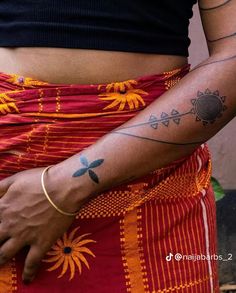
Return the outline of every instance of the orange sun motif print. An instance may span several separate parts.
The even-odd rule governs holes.
[[[12,77],[7,80],[7,81],[19,86],[26,87],[31,87],[33,88],[40,85],[44,85],[48,84],[47,82],[36,80],[30,77],[24,77],[17,74],[10,74],[8,75]]]
[[[85,246],[86,244],[91,243],[95,243],[96,241],[89,239],[84,238],[91,234],[84,234],[75,238],[76,231],[77,233],[78,228],[75,228],[67,237],[67,233],[64,234],[62,239],[59,239],[53,246],[51,250],[46,254],[51,257],[42,261],[49,263],[55,262],[55,264],[47,270],[52,271],[57,269],[62,266],[62,270],[58,278],[61,278],[69,269],[70,273],[70,281],[74,278],[77,266],[80,275],[82,271],[82,263],[89,269],[89,265],[84,255],[86,253],[94,257],[95,257],[92,251]]]
[[[116,82],[110,83],[106,85],[106,92],[110,92],[114,91],[116,92],[121,91],[125,91],[126,88],[131,89],[134,87],[131,85],[137,85],[138,82],[135,80],[126,80],[128,81],[120,82]],[[99,91],[101,89],[103,85],[99,85],[98,88]]]
[[[13,98],[9,97],[6,93],[1,93],[0,96],[0,114],[6,115],[4,114],[11,113],[13,109],[13,111],[19,113],[19,111],[15,103],[16,102]]]
[[[101,94],[99,94],[100,100],[108,101],[112,101],[109,105],[104,108],[103,107],[103,111],[108,109],[113,108],[119,105],[117,111],[121,111],[124,110],[125,106],[128,104],[130,110],[137,109],[139,108],[140,102],[145,107],[145,103],[141,95],[148,95],[148,93],[143,90],[135,88],[133,88],[133,85],[137,85],[137,81],[133,80],[126,80],[128,81],[121,82],[111,83],[106,86],[106,92]]]

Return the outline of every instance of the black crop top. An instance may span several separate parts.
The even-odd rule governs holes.
[[[138,52],[188,56],[188,47],[190,43],[188,36],[188,30],[189,20],[192,15],[192,5],[198,1],[196,0],[93,0],[0,0],[0,47],[51,47],[74,48],[96,49],[117,51]]]

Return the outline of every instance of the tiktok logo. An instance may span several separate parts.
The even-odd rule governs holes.
[[[173,254],[172,253],[168,253],[170,254],[166,256],[166,261],[169,261],[167,262],[171,261],[171,260],[173,256]]]

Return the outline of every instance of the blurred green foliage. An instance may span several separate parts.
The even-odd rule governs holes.
[[[225,196],[225,193],[222,187],[218,181],[219,180],[217,180],[213,177],[211,177],[211,182],[215,195],[216,201],[217,201],[221,199]]]

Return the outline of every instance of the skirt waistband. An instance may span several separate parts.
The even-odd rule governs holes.
[[[105,84],[90,84],[86,85],[72,84],[53,84],[27,77],[11,74],[0,73],[0,116],[6,114],[11,114],[27,118],[31,122],[35,122],[35,120],[49,121],[51,119],[83,119],[102,116],[125,114],[141,110],[147,106],[153,101],[162,93],[177,83],[189,71],[189,65],[178,69],[160,74],[145,76],[120,82],[116,82]]]
[[[189,68],[186,67],[158,75],[141,77],[137,79],[98,85],[58,85],[12,75],[0,74],[0,179],[26,169],[56,164],[88,147],[101,137],[118,127],[136,115],[140,111],[146,107],[179,81],[188,72]],[[201,190],[209,185],[211,168],[209,154],[206,145],[197,149],[192,155],[175,162],[164,168],[155,171],[139,179],[110,190],[90,202],[81,212],[80,217],[98,217],[118,215],[139,205],[148,200],[156,198],[160,200],[177,200],[191,196],[196,196]]]

